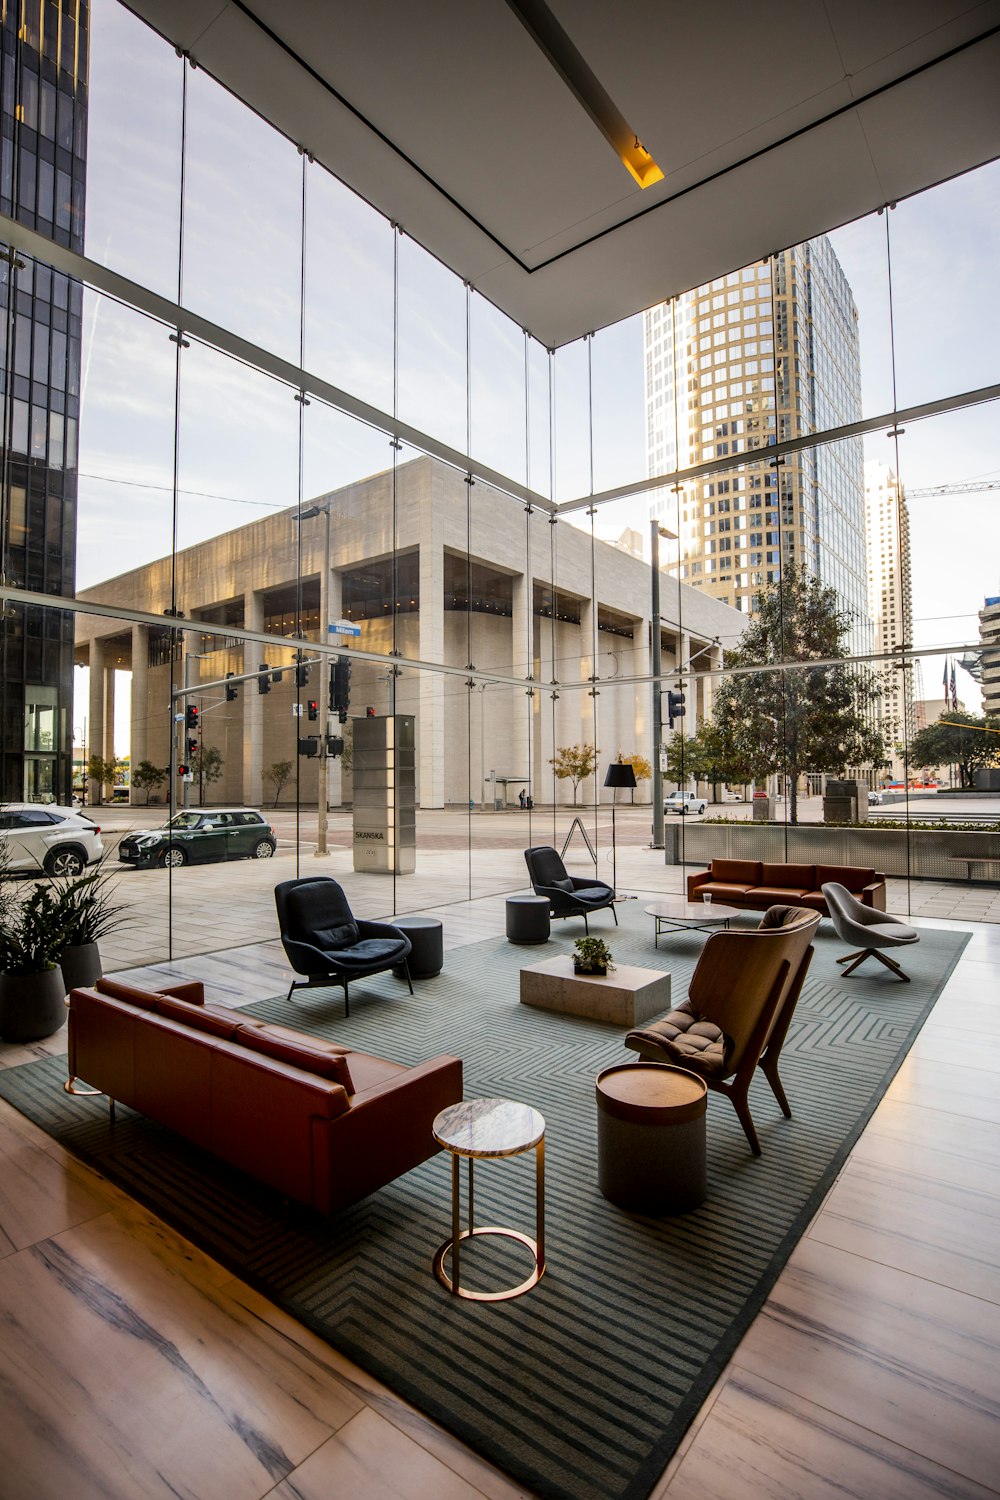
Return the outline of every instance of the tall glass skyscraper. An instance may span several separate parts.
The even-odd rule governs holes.
[[[648,462],[651,475],[732,456],[733,471],[686,484],[677,507],[672,496],[658,503],[665,524],[680,523],[676,565],[680,578],[749,614],[756,594],[789,566],[803,566],[832,586],[854,618],[853,649],[869,647],[862,440],[852,439],[780,458],[742,461],[740,456],[782,441],[861,419],[861,392],[857,315],[851,289],[825,235],[697,288],[645,313],[645,372]]]
[[[3,318],[0,373],[8,399],[0,449],[2,496],[0,569],[6,582],[41,593],[72,596],[75,589],[77,446],[80,397],[82,289],[65,275],[13,253],[4,245],[0,251],[0,308]],[[87,106],[88,0],[8,0],[2,7],[2,52],[0,84],[0,135],[2,139],[1,212],[74,251],[83,252]],[[72,617],[39,607],[8,605],[0,622],[0,704],[3,728],[0,743],[0,796],[5,800],[69,800],[71,794],[73,635]]]

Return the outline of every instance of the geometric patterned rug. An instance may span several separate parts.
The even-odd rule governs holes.
[[[764,1155],[754,1159],[729,1101],[709,1095],[708,1199],[698,1210],[668,1220],[629,1214],[609,1204],[597,1190],[594,1078],[604,1066],[628,1059],[616,1027],[519,1006],[519,967],[571,949],[579,923],[559,923],[547,948],[515,948],[499,937],[448,951],[443,974],[415,984],[415,998],[388,974],[352,987],[352,1015],[345,1020],[339,990],[248,1005],[248,1011],[405,1063],[451,1051],[464,1059],[466,1097],[506,1096],[532,1104],[546,1117],[546,1273],[537,1287],[514,1302],[480,1304],[452,1300],[430,1272],[433,1252],[450,1234],[450,1166],[443,1153],[329,1222],[285,1207],[274,1194],[124,1107],[111,1128],[105,1101],[63,1094],[64,1061],[55,1057],[0,1072],[0,1094],[64,1145],[537,1495],[559,1500],[640,1500],[648,1494],[802,1234],[948,978],[968,938],[962,933],[926,929],[904,958],[913,982],[904,985],[873,961],[846,980],[834,961],[845,949],[825,923],[782,1057],[782,1077],[794,1116],[786,1122],[763,1079],[753,1084],[750,1103]],[[682,999],[704,938],[691,932],[663,938],[656,952],[641,901],[619,905],[620,929],[599,915],[592,927],[608,940],[617,962],[671,971],[674,1001]],[[477,1221],[534,1231],[534,1157],[533,1153],[476,1168]],[[513,1284],[527,1274],[524,1249],[494,1238],[462,1248],[462,1282],[485,1287]]]

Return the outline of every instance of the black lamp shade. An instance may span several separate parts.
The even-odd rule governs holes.
[[[637,784],[634,768],[630,763],[613,763],[608,766],[604,783],[605,787],[634,789]]]

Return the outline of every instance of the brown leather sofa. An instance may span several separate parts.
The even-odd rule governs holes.
[[[201,983],[177,985],[155,994],[109,979],[99,979],[93,989],[73,989],[68,998],[68,1092],[82,1091],[76,1079],[153,1119],[290,1198],[328,1214],[361,1199],[437,1153],[430,1126],[439,1110],[462,1100],[462,1062],[446,1054],[409,1068],[224,1008],[205,1004]]]
[[[824,916],[830,915],[821,887],[830,882],[840,884],[865,905],[881,911],[886,911],[885,874],[861,867],[770,863],[766,862],[715,858],[707,869],[687,878],[687,899],[692,902],[702,901],[707,892],[720,903],[737,908],[764,910],[775,904],[789,904],[820,912]]]

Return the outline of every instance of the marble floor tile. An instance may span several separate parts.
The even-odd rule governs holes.
[[[910,1052],[889,1087],[886,1098],[900,1102],[919,1102],[925,1107],[965,1116],[970,1119],[1000,1123],[1000,1091],[995,1073],[969,1066],[963,1066]]]
[[[765,1306],[735,1354],[735,1366],[793,1392],[805,1392],[818,1405],[982,1486],[997,1484],[997,1434],[1000,1429],[1000,1306],[807,1238],[800,1243]]]
[[[887,1097],[882,1100],[855,1149],[856,1153],[865,1149],[870,1141],[884,1137],[909,1146],[918,1151],[934,1149],[981,1163],[994,1171],[1000,1171],[1000,1122],[967,1119],[957,1112],[953,1113],[926,1105],[918,1097],[910,1100]]]
[[[666,1490],[655,1490],[649,1500],[787,1500],[792,1496],[815,1500],[956,1500],[986,1500],[997,1492],[963,1477],[764,1379],[741,1372],[727,1380]]]
[[[979,1169],[983,1190],[926,1175],[905,1174],[888,1165],[875,1165],[855,1158],[848,1164],[809,1231],[813,1239],[1000,1305],[1000,1180],[991,1169]]]
[[[950,994],[941,995],[932,1012],[929,1023],[937,1028],[948,1027],[963,1034],[976,1032],[995,1037],[1000,1036],[1000,970],[988,998],[985,993],[969,992],[968,980]]]
[[[115,1189],[70,1157],[58,1158],[45,1150],[26,1132],[12,1127],[3,1116],[0,1120],[0,1234],[14,1248],[20,1250],[105,1212],[111,1207],[126,1200]]]
[[[1000,1073],[1000,1035],[989,1032],[978,1033],[963,1029],[959,1032],[940,1022],[936,1010],[915,1041],[909,1055],[910,1059],[925,1059],[967,1068],[971,1071]]]
[[[199,1500],[257,1500],[360,1409],[361,1402],[288,1342],[187,1271],[183,1243],[166,1231],[154,1241],[111,1213],[0,1261],[0,1304],[5,1308],[4,1381],[0,1393],[0,1475],[10,1496],[71,1494],[79,1500],[135,1500],[135,1496],[197,1496]]]
[[[398,1500],[404,1493],[408,1500],[481,1500],[481,1492],[373,1410],[367,1409],[357,1415],[307,1459],[286,1482],[279,1483],[272,1493],[272,1500],[328,1500],[335,1495],[351,1496],[351,1500]],[[527,1493],[510,1486],[509,1493],[512,1500]]]

